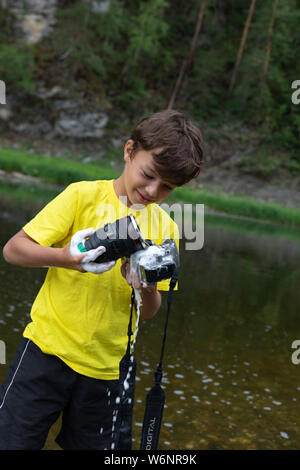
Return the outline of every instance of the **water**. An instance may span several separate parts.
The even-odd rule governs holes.
[[[295,232],[287,231],[283,234],[273,226],[262,224],[206,217],[204,248],[198,252],[181,252],[180,291],[175,293],[170,316],[164,362],[163,386],[166,394],[166,404],[160,438],[160,449],[300,449],[300,367],[291,362],[293,340],[300,339],[300,240]],[[31,304],[44,278],[45,270],[12,267],[0,259],[0,339],[5,341],[7,362],[11,360],[23,330],[28,321]],[[155,319],[139,322],[139,332],[134,349],[137,365],[137,372],[134,414],[133,447],[138,450],[147,391],[153,386],[153,375],[159,359],[166,309],[166,295],[162,307]],[[1,246],[23,224],[1,220]],[[53,442],[60,423],[56,423],[50,432],[46,447],[51,450],[59,447]],[[0,380],[4,377],[7,366],[0,364]]]

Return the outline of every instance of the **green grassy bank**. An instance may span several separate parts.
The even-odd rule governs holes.
[[[36,183],[11,183],[8,179],[0,181],[0,194],[1,200],[13,204],[25,206],[34,204],[38,206],[45,203],[61,191],[61,187],[76,181],[84,180],[109,179],[117,177],[119,173],[111,167],[110,162],[105,160],[98,163],[84,163],[64,158],[53,158],[40,155],[26,153],[22,151],[9,148],[0,148],[0,169],[9,172],[19,172],[25,175],[34,176],[38,178]],[[176,189],[169,198],[170,202],[178,201],[183,203],[198,204],[203,204],[208,208],[221,212],[233,215],[274,222],[280,224],[296,227],[300,227],[300,211],[273,204],[263,203],[234,196],[228,196],[185,186]]]
[[[276,204],[266,203],[246,199],[241,197],[221,195],[216,193],[194,189],[194,188],[183,187],[181,188],[177,188],[174,194],[177,200],[180,200],[187,203],[201,203],[208,207],[217,211],[227,213],[233,215],[274,222],[280,224],[295,226],[300,226],[300,211],[290,208],[283,207]]]

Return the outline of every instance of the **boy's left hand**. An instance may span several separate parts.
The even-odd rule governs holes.
[[[153,284],[149,285],[145,283],[141,283],[136,273],[134,273],[130,272],[130,262],[126,261],[122,263],[121,268],[121,273],[122,275],[126,280],[129,286],[134,288],[137,289],[142,289],[142,291],[152,291],[156,290],[156,284]]]

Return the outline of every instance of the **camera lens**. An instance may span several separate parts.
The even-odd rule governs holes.
[[[146,245],[139,227],[133,215],[131,215],[117,220],[113,223],[106,224],[95,232],[93,234],[90,238],[85,241],[85,247],[87,251],[91,249],[96,248],[99,246],[105,246],[106,250],[102,255],[98,257],[95,261],[101,263],[109,261],[114,261],[122,257],[128,257],[135,252],[144,249]]]

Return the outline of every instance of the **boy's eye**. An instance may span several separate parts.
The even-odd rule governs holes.
[[[142,169],[142,173],[145,178],[149,179],[153,179],[154,177],[148,174],[143,170]],[[169,184],[164,184],[164,188],[169,191],[172,191],[174,188],[168,185]]]

